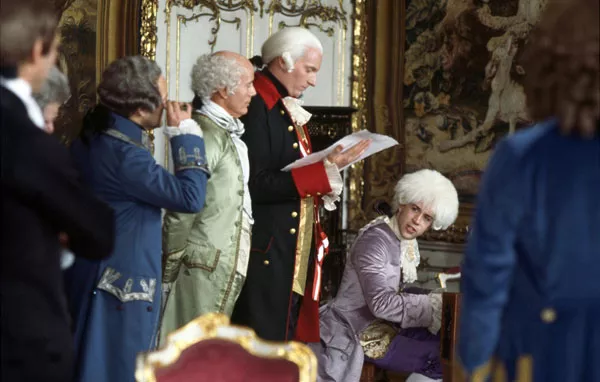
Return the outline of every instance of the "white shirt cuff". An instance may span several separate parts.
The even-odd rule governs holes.
[[[322,199],[324,204],[324,208],[329,211],[333,211],[337,208],[334,202],[340,201],[340,195],[343,189],[344,183],[341,175],[337,165],[333,163],[326,159],[324,162],[324,166],[332,192],[328,194],[323,196]]]
[[[181,121],[179,127],[167,126],[164,132],[166,136],[170,139],[176,136],[187,134],[195,135],[203,138],[203,133],[201,129],[197,123],[192,119],[186,119]]]

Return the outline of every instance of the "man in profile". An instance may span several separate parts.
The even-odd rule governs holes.
[[[92,259],[98,259],[108,256],[112,250],[114,238],[113,210],[93,196],[79,183],[78,176],[71,163],[67,149],[43,130],[44,118],[31,93],[39,91],[56,59],[58,40],[56,36],[57,18],[51,3],[32,0],[0,0],[0,68],[1,194],[2,238],[0,242],[0,345],[0,379],[4,381],[35,381],[62,382],[71,380],[73,367],[72,339],[60,265],[61,244],[59,234],[68,239],[68,246],[73,253]]]

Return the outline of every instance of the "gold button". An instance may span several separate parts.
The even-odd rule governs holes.
[[[289,125],[291,126],[288,126],[288,131],[291,132],[294,130],[293,126]]]
[[[309,198],[313,195],[310,194],[306,194],[306,197]]]
[[[321,193],[319,192],[317,192],[317,196],[321,196]]]
[[[284,110],[280,110],[280,114],[283,115],[285,114],[285,111]]]
[[[306,150],[309,155],[311,152],[310,150]]]
[[[546,308],[542,310],[540,315],[543,322],[546,323],[553,323],[556,319],[556,312],[554,309],[550,308]]]
[[[298,214],[295,210],[294,213],[293,211],[291,215],[294,219],[295,218],[299,215]]]
[[[294,228],[290,229],[290,233],[293,234],[297,233],[296,232],[296,230],[297,229]]]
[[[292,146],[295,150],[296,149],[298,148],[298,143],[296,142],[295,143],[294,142]]]
[[[264,260],[263,264],[267,266],[270,264],[269,260]]]

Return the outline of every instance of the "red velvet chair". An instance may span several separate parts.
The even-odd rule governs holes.
[[[181,382],[185,381],[230,382],[315,382],[317,373],[317,359],[308,346],[297,342],[277,343],[260,340],[251,329],[230,325],[228,317],[221,314],[211,313],[198,318],[168,336],[166,345],[157,351],[138,354],[135,379],[139,382]]]

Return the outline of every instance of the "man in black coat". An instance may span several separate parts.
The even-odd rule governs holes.
[[[247,278],[232,315],[233,323],[251,327],[264,339],[281,341],[295,339],[306,342],[319,341],[318,305],[320,286],[320,270],[327,247],[326,237],[318,221],[319,207],[324,204],[326,209],[333,210],[344,185],[338,170],[360,156],[369,145],[369,141],[361,142],[343,153],[339,146],[326,160],[284,172],[283,168],[296,160],[311,154],[312,148],[306,124],[311,115],[302,108],[298,99],[307,88],[316,85],[316,77],[321,65],[323,49],[318,39],[306,29],[298,27],[284,29],[274,34],[263,44],[261,59],[266,68],[255,73],[254,86],[258,94],[250,102],[248,113],[241,118],[246,130],[242,138],[247,145],[250,164],[249,188],[251,193],[254,224]]]
[[[58,42],[56,35],[57,19],[50,2],[41,2],[33,0],[1,0],[0,9],[0,130],[1,191],[0,292],[0,379],[4,381],[70,381],[73,369],[72,336],[60,265],[60,245],[68,245],[73,253],[92,259],[99,259],[110,255],[114,240],[114,219],[112,210],[83,188],[70,161],[68,151],[56,139],[42,130],[44,122],[41,112],[31,94],[40,88],[55,60]]]

